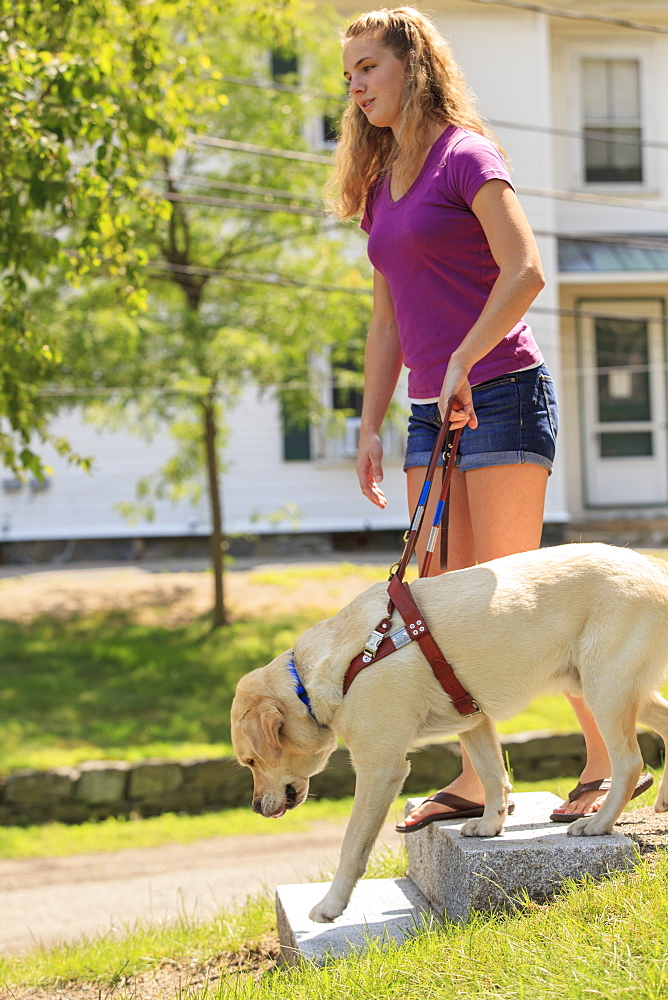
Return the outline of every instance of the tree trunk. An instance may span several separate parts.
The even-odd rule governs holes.
[[[211,392],[204,404],[204,427],[209,495],[212,523],[211,550],[214,580],[214,592],[213,627],[218,628],[228,623],[224,595],[224,540],[221,497],[218,470],[217,431],[215,405],[213,392]]]

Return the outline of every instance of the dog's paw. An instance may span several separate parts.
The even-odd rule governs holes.
[[[498,836],[503,831],[503,821],[496,817],[491,820],[485,820],[485,816],[468,820],[461,828],[461,835],[468,837],[491,837]]]
[[[596,814],[591,817],[584,817],[577,820],[570,825],[567,830],[567,834],[571,836],[593,836],[608,835],[612,833],[612,824],[600,820]]]
[[[661,797],[657,797],[655,801],[653,809],[657,813],[668,812],[668,801]]]
[[[329,923],[336,919],[343,911],[344,907],[338,907],[334,904],[328,901],[326,897],[313,907],[309,914],[309,920],[320,923]]]

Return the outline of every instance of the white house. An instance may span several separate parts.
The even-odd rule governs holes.
[[[557,463],[549,485],[546,522],[564,527],[564,536],[648,540],[668,538],[668,451],[666,306],[668,298],[668,103],[661,97],[668,92],[668,3],[663,0],[551,0],[549,7],[512,0],[443,0],[426,5],[450,40],[487,119],[492,123],[509,157],[518,193],[539,241],[547,284],[528,316],[560,391],[561,423]],[[388,427],[385,487],[390,502],[386,512],[376,509],[359,495],[354,471],[355,421],[351,420],[342,439],[328,440],[315,428],[298,442],[285,440],[278,404],[248,387],[232,417],[223,487],[226,527],[229,532],[347,532],[401,528],[406,522],[400,432]],[[58,426],[80,452],[96,454],[96,472],[90,476],[52,456],[53,475],[45,489],[4,479],[0,493],[0,526],[4,540],[99,538],[206,535],[210,531],[206,506],[161,504],[153,523],[129,526],[113,506],[132,497],[136,478],[162,462],[170,446],[167,436],[147,445],[124,433],[98,434],[70,414]],[[299,513],[296,523],[271,518],[280,508]],[[340,1],[342,19],[356,15],[360,7]]]

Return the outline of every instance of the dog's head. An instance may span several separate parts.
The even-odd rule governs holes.
[[[287,810],[302,804],[308,794],[310,777],[323,770],[335,746],[335,737],[331,730],[316,723],[291,687],[287,671],[288,654],[286,652],[267,666],[245,675],[238,683],[231,711],[231,728],[233,748],[240,763],[252,770],[254,783],[252,810],[266,817],[280,818]]]

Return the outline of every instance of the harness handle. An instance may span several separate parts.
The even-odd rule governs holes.
[[[344,697],[357,674],[370,664],[412,641],[417,641],[435,676],[460,715],[466,717],[479,713],[481,708],[458,680],[453,669],[441,652],[411,594],[409,586],[402,579],[421,529],[439,455],[443,451],[445,465],[439,500],[420,575],[425,576],[428,570],[444,508],[454,467],[454,461],[462,429],[450,432],[449,421],[453,408],[463,408],[461,400],[454,395],[449,398],[445,416],[435,443],[422,490],[412,521],[410,529],[406,532],[404,552],[399,562],[391,567],[388,590],[388,603],[386,615],[371,633],[362,652],[351,661],[343,680],[343,693]],[[404,627],[390,635],[391,620],[395,606],[404,621]]]
[[[463,405],[460,399],[454,393],[449,399],[445,415],[428,465],[422,490],[411,521],[411,525],[404,537],[405,546],[401,558],[390,570],[390,579],[395,576],[402,580],[420,534],[439,456],[443,453],[444,463],[444,471],[439,502],[436,511],[420,574],[421,578],[427,574],[435,546],[438,529],[440,525],[454,468],[454,461],[462,431],[462,427],[452,432],[449,427],[450,418],[452,411],[462,409]]]

